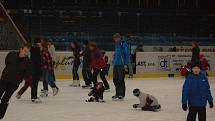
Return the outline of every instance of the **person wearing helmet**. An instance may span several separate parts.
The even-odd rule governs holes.
[[[137,97],[138,99],[139,97],[140,102],[139,104],[135,104],[134,103],[133,108],[138,109],[136,108],[140,108],[144,111],[152,111],[156,112],[160,110],[161,108],[160,104],[159,104],[157,99],[153,96],[152,95],[141,92],[139,89],[134,89],[133,91],[133,95]]]

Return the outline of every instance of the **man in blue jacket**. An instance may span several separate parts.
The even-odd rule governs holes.
[[[183,86],[182,97],[182,107],[185,112],[187,109],[187,104],[189,108],[189,112],[187,117],[187,121],[196,121],[196,115],[198,114],[199,121],[206,121],[206,109],[207,101],[209,102],[210,106],[210,108],[213,108],[213,99],[211,95],[210,86],[207,77],[203,74],[201,72],[200,65],[198,64],[196,64],[192,66],[192,73],[190,73],[185,81]]]
[[[127,42],[124,37],[123,38],[120,34],[116,33],[117,34],[114,34],[113,38],[115,42],[115,50],[113,62],[114,67],[113,72],[113,81],[116,89],[116,93],[115,96],[112,97],[113,100],[122,99],[125,97],[125,73],[124,66],[127,65],[128,65],[130,57],[128,49]]]

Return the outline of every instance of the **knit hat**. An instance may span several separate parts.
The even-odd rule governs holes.
[[[140,90],[136,88],[136,89],[133,90],[133,95],[138,97],[140,94]]]
[[[199,67],[201,70],[201,67],[199,63],[196,63],[192,64],[192,69],[195,67]]]

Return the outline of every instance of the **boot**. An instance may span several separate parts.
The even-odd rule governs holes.
[[[8,107],[8,103],[6,103],[2,102],[0,105],[0,120],[3,119],[6,113],[7,107]]]
[[[16,97],[17,99],[21,99],[21,95],[17,93]]]
[[[43,102],[39,99],[41,98],[36,98],[38,99],[31,99],[32,102],[38,104],[36,103],[41,103]]]
[[[44,90],[43,93],[42,91],[40,96],[43,97],[48,97],[48,90]]]
[[[78,80],[73,80],[73,83],[69,86],[74,87],[80,87],[80,81]]]
[[[59,90],[59,89],[55,87],[56,88],[52,88],[53,92],[53,96],[56,96],[58,94]]]

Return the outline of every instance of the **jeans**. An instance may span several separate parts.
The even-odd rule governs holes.
[[[52,88],[57,88],[56,84],[55,83],[52,75],[50,70],[43,69],[42,71],[42,75],[43,85],[44,90],[48,90],[48,83],[51,87]]]
[[[105,69],[104,68],[98,69],[94,68],[93,71],[93,83],[95,88],[97,81],[98,83],[97,78],[97,77],[100,72],[100,77],[103,82],[106,89],[109,89],[110,88],[107,80],[105,76],[106,72],[105,74]]]
[[[91,68],[89,67],[83,67],[82,72],[83,78],[85,82],[85,85],[89,85],[92,84],[92,75]]]
[[[74,62],[72,70],[73,78],[73,80],[79,80],[78,70],[79,68],[80,62]]]
[[[189,111],[187,118],[187,121],[196,121],[196,117],[198,113],[198,117],[199,121],[206,121],[206,108],[204,107],[191,107],[190,106]]]
[[[133,68],[132,63],[129,63],[128,65],[129,75],[132,76],[133,74]]]
[[[117,66],[119,65],[115,66],[114,65],[113,74],[113,81],[115,86],[116,92],[115,96],[120,96],[125,97],[125,72],[123,64],[121,67],[121,65]]]

